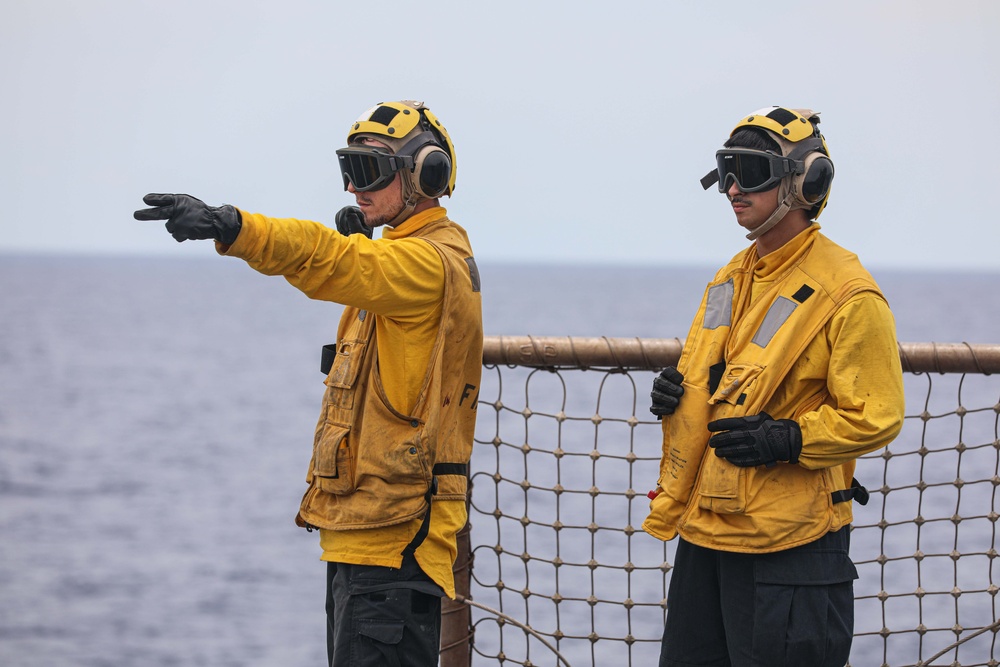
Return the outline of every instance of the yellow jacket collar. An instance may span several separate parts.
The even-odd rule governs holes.
[[[774,279],[800,260],[802,256],[820,229],[820,225],[815,222],[791,239],[781,247],[766,255],[755,259],[753,266],[753,275],[756,280],[769,280]],[[758,253],[754,248],[754,257]]]
[[[429,223],[445,218],[447,216],[447,212],[445,208],[439,206],[427,209],[409,217],[401,224],[396,227],[383,227],[382,238],[391,239],[397,239],[409,236]]]

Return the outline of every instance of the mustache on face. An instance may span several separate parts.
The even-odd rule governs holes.
[[[727,195],[731,203],[735,204],[750,205],[750,201],[743,198],[739,196],[729,196]]]

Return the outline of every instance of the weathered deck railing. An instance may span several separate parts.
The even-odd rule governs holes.
[[[484,344],[484,377],[471,475],[470,527],[462,533],[456,571],[460,600],[445,604],[441,667],[480,664],[557,665],[648,664],[656,660],[673,549],[638,530],[647,508],[645,493],[655,483],[660,451],[660,426],[647,411],[652,373],[679,360],[682,339],[490,336]],[[873,493],[868,507],[856,508],[852,554],[862,575],[855,588],[858,614],[853,662],[857,665],[926,665],[950,652],[952,665],[1000,665],[996,628],[997,489],[1000,484],[1000,376],[1000,345],[903,343],[898,347],[906,378],[908,403],[904,431],[890,447],[860,460],[857,474]]]

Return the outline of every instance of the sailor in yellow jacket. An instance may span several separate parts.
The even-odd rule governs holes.
[[[824,236],[815,220],[826,206],[834,171],[816,112],[771,106],[742,118],[717,156],[717,168],[701,181],[706,189],[717,182],[753,243],[721,269],[707,288],[676,368],[665,369],[654,381],[651,411],[663,419],[663,451],[658,482],[643,529],[661,540],[679,539],[667,600],[667,616],[660,656],[660,666],[842,667],[848,661],[853,631],[853,580],[858,576],[848,553],[853,500],[867,503],[867,492],[853,477],[857,457],[887,445],[901,430],[904,408],[902,378],[893,318],[878,285],[855,256]]]
[[[480,278],[466,232],[448,218],[438,199],[454,191],[456,170],[454,145],[443,125],[421,102],[383,102],[366,111],[348,130],[348,147],[337,151],[346,190],[355,196],[358,207],[345,207],[336,215],[337,231],[311,221],[272,218],[227,206],[211,207],[188,195],[150,194],[143,200],[154,207],[135,212],[139,220],[164,220],[175,240],[215,239],[220,254],[238,257],[263,274],[283,276],[309,297],[344,304],[336,341],[322,350],[326,389],[306,479],[308,485],[295,522],[318,532],[327,568],[327,645],[330,664],[341,666],[393,664],[426,667],[439,664],[441,596],[456,596],[452,570],[457,551],[457,534],[466,523],[467,466],[471,453],[482,362],[482,327]],[[381,239],[372,239],[374,227],[384,227]]]

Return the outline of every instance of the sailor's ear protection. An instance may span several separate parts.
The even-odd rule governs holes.
[[[815,151],[807,155],[804,159],[804,168],[803,173],[793,177],[792,184],[792,192],[801,204],[812,206],[822,201],[829,193],[834,175],[834,166],[829,157],[822,153]]]
[[[447,152],[437,145],[427,144],[419,149],[414,156],[414,167],[411,181],[420,196],[430,199],[435,199],[447,193],[452,171],[452,164]]]

